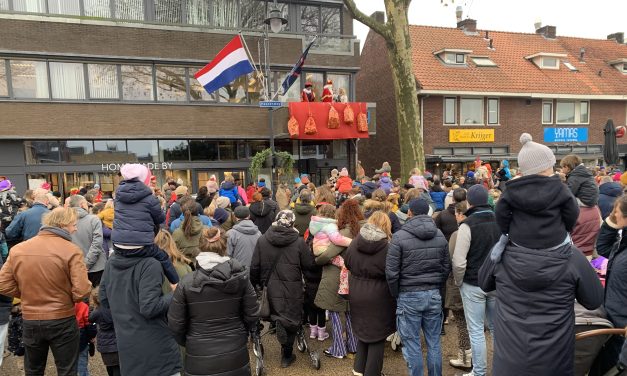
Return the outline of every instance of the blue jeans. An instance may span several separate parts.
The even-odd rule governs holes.
[[[410,376],[423,376],[423,360],[420,333],[422,328],[427,346],[427,367],[429,376],[442,376],[442,360],[440,336],[442,321],[442,299],[438,289],[424,291],[402,292],[398,295],[396,316],[397,328],[403,344],[402,351],[408,366]]]
[[[493,339],[494,335],[493,316],[494,318],[496,299],[494,293],[485,293],[480,287],[464,283],[460,288],[471,346],[472,352],[473,372],[475,376],[485,376],[487,371],[487,352],[485,336],[485,320],[487,316],[487,325]]]
[[[89,346],[86,346],[84,350],[79,352],[78,363],[78,375],[81,376],[89,376],[88,364],[89,358]]]

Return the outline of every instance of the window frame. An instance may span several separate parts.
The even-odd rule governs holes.
[[[459,104],[459,125],[462,126],[481,126],[486,125],[485,112],[485,102],[484,97],[460,97]],[[481,101],[481,107],[480,105],[481,110],[480,113],[482,118],[480,122],[476,123],[466,123],[462,121],[462,102],[465,100],[477,100]]]
[[[500,98],[490,97],[488,97],[486,101],[486,125],[490,125],[491,126],[496,125],[500,125]],[[491,122],[490,119],[490,103],[494,101],[496,101],[496,122]]]
[[[590,125],[590,100],[557,100],[555,106],[555,124],[562,125],[571,125],[569,124],[578,125]],[[558,116],[557,105],[560,103],[574,103],[574,122],[558,122]],[[588,117],[586,122],[581,122],[581,104],[586,102],[587,106],[587,113]]]
[[[460,66],[468,64],[467,63],[467,54],[458,52],[445,51],[440,54],[440,57],[444,64],[456,66]],[[463,58],[463,62],[459,62],[458,58],[461,56]],[[453,59],[448,60],[447,56],[453,57],[451,58]]]
[[[458,124],[458,120],[457,111],[458,103],[457,97],[444,97],[443,102],[443,125],[446,126],[456,126],[460,124]],[[453,100],[453,123],[447,123],[446,120],[447,104],[447,100]]]
[[[560,63],[560,59],[558,57],[550,56],[542,56],[540,62],[540,67],[543,69],[559,70]],[[545,62],[546,59],[552,59],[555,61],[555,65],[546,65]]]
[[[541,120],[543,125],[546,124],[551,125],[549,124],[554,124],[554,105],[553,100],[544,100],[543,102],[542,100],[541,116]],[[550,120],[549,122],[545,122],[544,113],[545,105],[550,105]]]

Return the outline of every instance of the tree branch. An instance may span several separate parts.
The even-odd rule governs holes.
[[[344,3],[352,17],[356,20],[367,26],[372,30],[383,37],[387,40],[392,39],[387,25],[377,21],[372,17],[368,16],[358,9],[354,1],[355,0],[343,0]]]

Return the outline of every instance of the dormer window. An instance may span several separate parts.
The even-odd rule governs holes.
[[[467,65],[467,55],[473,52],[469,50],[451,49],[443,49],[438,51],[434,52],[434,55],[438,56],[445,64],[450,65]]]
[[[526,56],[525,59],[530,60],[537,66],[542,69],[559,70],[560,64],[560,58],[566,58],[567,56],[566,54],[552,53],[548,53],[543,52],[535,54],[528,56]]]
[[[609,64],[613,66],[617,69],[624,74],[627,74],[627,58],[621,58],[623,59],[612,60],[614,61],[609,61]]]

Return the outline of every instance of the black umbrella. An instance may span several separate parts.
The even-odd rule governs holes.
[[[618,148],[616,138],[616,132],[613,121],[609,119],[606,124],[604,128],[604,159],[607,164],[612,165],[617,163],[619,157],[618,154]]]

